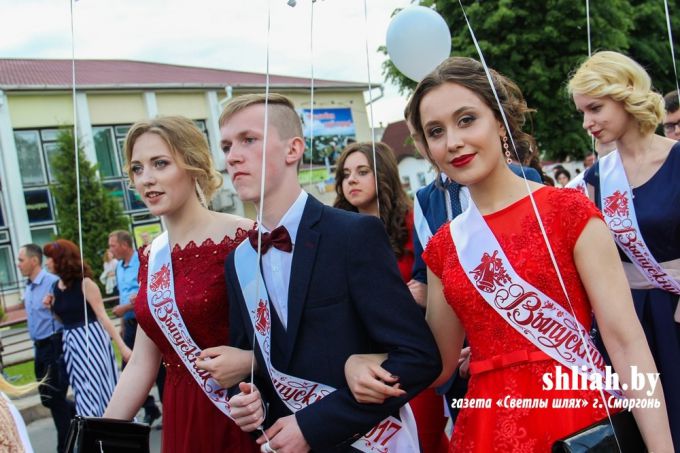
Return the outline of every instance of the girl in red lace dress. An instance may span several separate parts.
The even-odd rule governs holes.
[[[225,346],[228,342],[228,300],[222,266],[227,254],[246,237],[246,230],[252,228],[252,222],[232,215],[213,212],[207,209],[206,203],[222,183],[221,175],[214,169],[207,142],[203,134],[190,120],[180,117],[162,117],[133,125],[126,139],[125,151],[128,173],[138,192],[153,215],[163,217],[169,237],[176,303],[189,333],[203,353],[201,357],[216,357],[203,363],[203,369],[212,370],[212,363],[227,361],[234,381],[218,379],[223,386],[234,385],[249,374],[252,353]],[[141,327],[138,331],[132,356],[122,375],[104,417],[130,420],[137,413],[152,386],[161,360],[167,371],[163,402],[163,452],[254,452],[258,450],[250,436],[242,431],[212,403],[191,375],[160,329],[149,308],[147,298],[148,246],[140,250],[140,289],[135,301],[135,313]]]
[[[544,377],[572,371],[546,353],[557,350],[535,340],[547,323],[532,322],[517,330],[522,320],[515,316],[539,308],[536,313],[549,314],[548,309],[571,314],[587,333],[593,310],[622,383],[630,384],[630,366],[635,364],[640,372],[657,372],[632,304],[617,251],[596,208],[582,195],[573,190],[544,187],[515,176],[504,162],[503,149],[510,133],[520,148],[531,138],[520,130],[528,109],[516,84],[492,71],[492,79],[510,127],[507,131],[482,64],[469,58],[449,58],[423,80],[416,89],[410,103],[415,128],[425,139],[429,159],[452,179],[470,189],[471,207],[450,225],[443,226],[430,241],[423,256],[428,266],[428,291],[427,318],[442,355],[443,371],[435,386],[449,378],[457,363],[465,330],[471,349],[468,401],[477,398],[491,399],[489,408],[464,408],[456,421],[449,452],[548,452],[555,441],[606,417],[598,390],[544,390]],[[662,390],[658,385],[651,394],[661,403],[659,408],[633,410],[649,451],[673,452]],[[531,285],[545,296],[518,303],[514,312],[503,306],[509,297],[488,302],[483,287],[489,293],[509,281],[520,284],[521,291]],[[526,190],[531,190],[571,302],[565,298]],[[481,242],[464,242],[480,230],[484,240],[497,241],[504,259],[482,254],[488,250]],[[553,399],[564,401],[570,397],[587,401],[586,407],[560,409],[551,407]],[[548,400],[547,408],[510,407],[512,402],[532,401],[536,398]],[[355,393],[378,391],[388,395],[387,385],[370,381]],[[490,266],[463,267],[473,255]],[[625,392],[631,398],[647,398],[646,389]],[[542,318],[560,326],[560,318]],[[580,338],[578,346],[589,339]],[[463,224],[462,219],[474,220]]]
[[[387,145],[381,142],[375,143],[375,166],[373,156],[373,145],[369,142],[351,144],[344,149],[338,160],[335,178],[337,196],[333,206],[342,209],[377,216],[380,209],[380,217],[384,223],[404,282],[411,286],[414,259],[413,238],[413,213],[410,200],[402,186],[393,150]],[[444,431],[447,421],[444,412],[442,397],[436,394],[435,389],[427,389],[411,400],[410,404],[414,414],[418,431],[418,436],[423,453],[439,453],[445,451],[448,440]],[[376,177],[378,188],[376,194]]]

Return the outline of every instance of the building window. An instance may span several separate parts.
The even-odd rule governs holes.
[[[130,188],[127,190],[128,198],[128,202],[131,210],[139,210],[146,209],[146,205],[143,202],[141,197],[135,189]]]
[[[54,220],[49,191],[46,189],[40,189],[38,190],[28,190],[24,191],[25,202],[29,220],[29,223],[36,223],[49,222]]]
[[[45,227],[31,228],[31,232],[32,242],[42,247],[47,244],[54,241],[54,238],[57,236],[56,231],[56,227],[52,226]]]
[[[419,188],[422,187],[426,186],[427,184],[426,174],[423,172],[418,172],[417,175],[418,182]]]
[[[37,131],[15,131],[14,135],[17,151],[22,182],[24,186],[39,185],[46,183],[42,157],[40,137]]]
[[[102,178],[119,177],[121,174],[121,166],[119,163],[113,135],[113,129],[110,127],[93,127],[93,133],[95,148],[100,174]]]
[[[411,181],[409,177],[407,176],[402,176],[401,179],[402,182],[402,186],[407,193],[410,194],[412,190]]]
[[[50,183],[56,182],[56,173],[54,169],[54,159],[58,152],[58,143],[45,143],[43,146],[46,160],[49,179]]]
[[[15,265],[11,248],[9,244],[0,245],[0,291],[12,288],[16,288],[18,284],[17,277],[15,270]]]
[[[125,202],[125,191],[124,186],[122,182],[116,181],[118,182],[106,182],[103,184],[108,194],[118,202],[120,206],[123,211],[127,211],[128,209]]]

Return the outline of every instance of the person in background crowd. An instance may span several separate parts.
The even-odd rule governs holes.
[[[134,311],[134,300],[137,295],[139,288],[138,278],[140,263],[137,252],[133,247],[132,237],[128,231],[118,230],[109,234],[108,243],[111,252],[117,260],[118,264],[115,270],[115,276],[118,283],[119,295],[119,303],[113,310],[114,315],[122,318],[122,334],[124,343],[133,350],[138,326]],[[152,395],[148,395],[143,405],[145,412],[144,422],[151,425],[161,414]],[[161,365],[156,380],[159,396],[162,402],[165,376],[165,369]],[[123,360],[122,369],[127,364]]]
[[[591,167],[594,163],[595,161],[595,157],[594,153],[588,153],[584,158],[583,163],[584,167],[584,171]],[[597,148],[597,143],[596,145],[596,150]]]
[[[140,237],[142,241],[142,246],[147,246],[151,244],[152,240],[152,239],[149,233],[145,231],[140,234]]]
[[[110,340],[115,342],[125,360],[129,359],[131,352],[107,315],[99,288],[93,280],[91,268],[86,262],[82,262],[79,248],[70,240],[59,239],[44,246],[43,252],[46,257],[47,269],[59,277],[59,281],[54,284],[51,304],[53,312],[63,323],[63,347],[69,381],[74,392],[77,415],[101,417],[112,394],[118,378],[113,349]]]
[[[412,272],[413,258],[413,243],[412,239],[413,215],[411,203],[401,183],[394,153],[389,146],[381,142],[375,143],[375,157],[377,170],[374,169],[372,144],[368,142],[352,143],[343,150],[336,164],[336,199],[333,207],[350,211],[379,217],[384,224],[397,259],[403,279],[408,284]],[[376,190],[376,178],[378,186]]]
[[[569,81],[569,89],[577,109],[583,114],[583,128],[604,143],[614,142],[616,150],[601,159],[584,174],[591,198],[601,209],[619,248],[619,253],[632,293],[634,306],[645,333],[663,384],[671,430],[676,451],[680,451],[680,317],[679,307],[680,287],[680,144],[673,139],[654,134],[664,115],[664,103],[661,95],[652,90],[651,79],[642,66],[630,58],[617,52],[601,51],[586,60]],[[604,330],[598,321],[598,331],[604,335]],[[609,355],[613,355],[611,348],[604,342]]]
[[[414,258],[413,247],[413,213],[411,203],[401,183],[397,163],[392,150],[389,146],[381,142],[375,143],[375,165],[374,163],[372,142],[352,143],[344,149],[337,162],[335,179],[336,183],[336,199],[333,207],[375,216],[381,218],[388,234],[399,268],[403,280],[411,287]],[[442,398],[436,394],[435,389],[426,389],[410,401],[416,422],[422,453],[446,452],[448,444],[448,439],[444,431],[447,419],[444,415]]]
[[[665,116],[663,120],[663,125],[664,135],[669,138],[675,140],[680,140],[680,108],[677,91],[673,91],[668,93],[664,96]]]
[[[107,248],[102,258],[103,264],[103,270],[99,278],[100,282],[104,285],[105,289],[105,294],[110,295],[114,294],[116,287],[116,267],[119,261],[114,257],[112,256],[111,251]]]
[[[35,389],[38,385],[37,383],[20,386],[14,386],[6,381],[0,373],[0,451],[4,453],[34,453],[27,433],[26,426],[19,412],[8,397],[21,396]]]
[[[568,170],[561,168],[563,169],[559,169],[554,173],[556,182],[563,188],[568,184],[571,179],[571,176]]]
[[[37,244],[26,244],[19,249],[18,258],[18,267],[22,275],[28,278],[23,301],[27,316],[29,334],[34,344],[34,369],[36,377],[41,383],[38,388],[42,404],[50,410],[57,432],[57,452],[64,452],[70,421],[75,415],[75,404],[66,397],[69,383],[63,356],[62,337],[63,325],[53,317],[49,308],[43,305],[43,301],[47,295],[51,293],[53,287],[60,278],[42,269],[42,262],[43,256],[42,249]]]

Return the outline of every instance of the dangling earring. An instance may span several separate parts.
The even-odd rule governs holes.
[[[502,137],[504,152],[508,164],[512,163],[511,155],[509,149],[507,134]]]
[[[205,195],[200,185],[196,179],[195,182],[195,189],[200,205],[207,209],[207,205]]]

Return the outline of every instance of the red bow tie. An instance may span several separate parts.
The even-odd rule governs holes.
[[[291,252],[293,248],[291,238],[287,230],[284,226],[279,226],[272,231],[271,233],[263,232],[261,236],[261,253],[264,254],[273,246],[278,249],[285,252]],[[248,237],[251,244],[254,249],[257,250],[258,242],[258,229],[253,229],[248,231]]]

